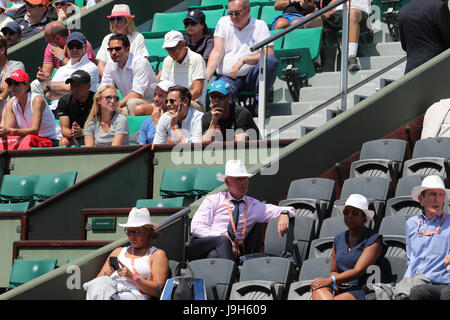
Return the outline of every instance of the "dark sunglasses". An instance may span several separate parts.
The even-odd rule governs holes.
[[[81,50],[84,46],[83,44],[79,43],[69,43],[67,46],[69,50],[78,49],[76,50]]]
[[[31,4],[27,2],[25,2],[25,5],[30,7],[31,8],[41,7],[44,6],[40,4],[36,5]]]
[[[243,12],[241,11],[236,11],[232,12],[234,11],[229,11],[228,14],[230,16],[238,16]]]
[[[140,230],[130,230],[126,229],[124,230],[127,235],[133,235],[137,236],[141,235],[142,231]]]
[[[67,7],[70,5],[66,2],[55,2],[54,5],[55,8],[64,7],[68,6]]]
[[[4,30],[3,33],[4,36],[13,35],[14,35],[17,33],[11,30]]]
[[[108,101],[109,100],[114,100],[115,102],[119,101],[120,98],[118,96],[114,96],[108,95],[109,96],[105,96],[101,97]]]
[[[118,46],[120,47],[110,47],[106,49],[110,52],[113,52],[115,50],[117,52],[121,51],[123,48],[123,46]]]
[[[197,22],[191,20],[187,20],[189,21],[184,22],[185,27],[187,28],[189,26],[193,26],[197,25]]]
[[[343,212],[344,216],[346,216],[351,213],[353,217],[360,217],[362,213],[361,212],[356,210],[344,209]]]
[[[24,82],[20,82],[13,80],[7,80],[6,82],[9,87],[14,86],[18,86],[24,84]]]
[[[165,99],[166,106],[170,101],[170,104],[174,104],[177,100],[173,99]]]
[[[227,98],[227,96],[225,95],[220,94],[216,93],[210,93],[209,95],[211,100],[212,99],[216,99],[223,100]]]
[[[126,20],[126,18],[124,17],[111,17],[110,20],[111,23],[115,21],[118,23],[120,23]]]

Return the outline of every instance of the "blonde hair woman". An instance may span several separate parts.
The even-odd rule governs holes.
[[[110,85],[105,85],[98,90],[94,96],[92,109],[87,118],[84,128],[85,146],[87,147],[100,146],[116,146],[128,144],[128,137],[129,131],[127,118],[123,115],[117,112],[119,98],[115,87]]]
[[[136,16],[131,14],[129,6],[125,4],[116,4],[113,8],[110,16],[106,16],[110,21],[110,29],[111,33],[104,37],[102,44],[96,56],[100,75],[102,77],[105,66],[108,62],[112,62],[108,49],[109,38],[115,33],[127,35],[130,42],[130,52],[136,55],[140,55],[148,59],[149,55],[143,35],[137,31],[133,19]]]

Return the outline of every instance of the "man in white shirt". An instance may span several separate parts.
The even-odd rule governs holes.
[[[154,90],[152,84],[158,82],[152,66],[146,58],[130,53],[130,43],[127,35],[115,34],[110,39],[108,48],[112,61],[107,63],[104,70],[101,86],[108,84],[116,86],[119,90],[123,97],[119,102],[119,110],[122,114],[126,115],[135,116],[134,111],[135,107],[141,104],[147,104],[153,101]]]
[[[179,85],[187,88],[190,90],[192,97],[191,107],[193,107],[200,111],[205,111],[204,107],[206,102],[206,87],[205,83],[206,75],[206,66],[203,57],[199,54],[194,52],[188,48],[185,44],[184,38],[181,32],[173,30],[165,34],[165,40],[162,47],[167,50],[169,55],[165,58],[161,69],[160,80],[167,80]]]
[[[202,121],[203,113],[190,107],[191,97],[192,97],[190,92],[187,88],[180,86],[173,86],[168,89],[168,94],[166,100],[166,104],[168,109],[160,118],[156,128],[155,136],[153,142],[154,144],[173,143],[197,143],[201,142],[202,132]]]
[[[66,43],[68,54],[70,59],[67,64],[59,68],[53,77],[52,80],[47,82],[44,87],[44,93],[47,99],[51,100],[50,109],[54,111],[57,107],[59,98],[67,94],[71,93],[70,85],[65,82],[76,70],[83,70],[90,74],[91,80],[91,86],[90,90],[96,92],[99,80],[99,72],[97,66],[91,61],[90,61],[86,52],[86,38],[81,32],[72,32],[67,38]]]
[[[207,68],[207,82],[216,71],[218,75],[218,80],[226,80],[230,85],[230,89],[233,100],[241,90],[253,91],[257,93],[252,112],[256,115],[258,102],[258,84],[260,51],[251,52],[250,47],[270,37],[270,32],[265,22],[254,18],[250,16],[250,9],[249,0],[229,0],[228,5],[228,16],[223,17],[219,20],[215,29],[214,38],[214,47],[209,58]],[[267,57],[266,80],[266,92],[270,91],[275,81],[278,67],[278,62],[274,55],[272,44],[266,51]]]

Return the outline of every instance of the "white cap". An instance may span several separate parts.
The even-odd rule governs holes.
[[[163,90],[163,91],[168,92],[169,88],[175,86],[176,86],[176,84],[168,80],[162,80],[158,83],[154,83],[151,85],[154,90],[157,86],[158,87]]]
[[[140,227],[145,225],[149,225],[158,226],[158,224],[154,223],[151,222],[150,214],[147,208],[141,208],[139,209],[135,207],[130,211],[128,218],[128,220],[126,224],[119,224],[119,226],[127,228],[128,227]]]
[[[239,159],[240,160],[228,160],[225,167],[225,174],[221,174],[217,176],[217,180],[223,182],[225,181],[225,178],[230,176],[233,177],[250,177],[254,175],[252,174],[248,174],[248,173],[243,162]]]
[[[343,212],[346,206],[351,206],[359,209],[363,211],[366,216],[367,220],[366,219],[365,225],[369,224],[370,220],[372,220],[375,214],[374,210],[369,210],[368,207],[368,202],[367,198],[360,194],[351,194],[346,201],[345,204],[337,207],[339,211],[343,214]]]
[[[184,40],[184,38],[181,32],[172,30],[172,31],[167,32],[164,37],[164,42],[162,47],[165,48],[172,48],[176,46],[179,42]]]
[[[419,202],[418,196],[424,191],[428,189],[442,189],[445,193],[445,200],[448,200],[450,197],[450,190],[445,188],[444,182],[442,180],[439,176],[435,175],[429,175],[423,179],[421,186],[417,186],[412,189],[411,194],[412,199],[418,202]]]

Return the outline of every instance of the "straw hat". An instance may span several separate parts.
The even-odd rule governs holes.
[[[217,175],[217,180],[223,182],[224,182],[226,177],[251,177],[254,175],[248,173],[243,162],[239,159],[240,160],[228,160],[225,167],[225,174],[221,174]]]
[[[367,225],[374,217],[375,213],[373,210],[369,210],[368,207],[368,202],[367,198],[360,194],[351,194],[346,201],[344,205],[337,206],[338,210],[343,214],[343,212],[346,206],[351,206],[359,209],[363,211],[367,219],[365,223]]]
[[[126,4],[115,4],[113,8],[110,16],[107,16],[107,18],[123,16],[124,17],[128,17],[133,18],[136,16],[131,14],[129,6]]]
[[[445,201],[447,201],[450,197],[450,190],[445,188],[444,182],[442,180],[439,176],[435,175],[429,175],[423,179],[421,186],[417,186],[412,189],[411,194],[412,199],[418,202],[420,202],[418,198],[420,194],[424,191],[428,189],[441,189],[446,192],[445,193]]]
[[[150,214],[147,208],[141,208],[139,209],[135,207],[130,211],[128,218],[128,220],[126,224],[120,224],[118,225],[125,228],[132,227],[141,227],[145,225],[152,225],[157,228],[158,224],[154,223],[151,222]]]

